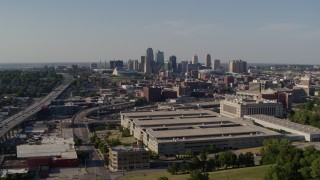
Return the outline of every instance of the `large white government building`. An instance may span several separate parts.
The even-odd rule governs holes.
[[[173,155],[184,152],[189,149],[196,152],[200,152],[207,148],[212,144],[216,149],[238,149],[259,146],[261,146],[264,140],[270,138],[280,138],[284,136],[278,133],[255,125],[250,121],[246,121],[239,118],[225,117],[217,113],[207,110],[184,110],[182,111],[165,111],[143,112],[139,112],[121,113],[121,124],[122,126],[130,129],[130,133],[138,140],[141,140],[147,148],[159,154],[168,155]]]
[[[220,113],[223,115],[233,117],[243,117],[244,115],[261,114],[269,115],[278,117],[282,117],[283,115],[283,106],[282,104],[275,101],[266,100],[258,101],[248,97],[233,95],[229,95],[225,97],[225,100],[220,101]]]

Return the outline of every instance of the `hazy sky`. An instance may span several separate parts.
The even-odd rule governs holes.
[[[159,50],[164,51],[166,60],[171,55],[176,55],[178,60],[190,60],[194,54],[198,55],[200,62],[204,62],[205,54],[210,53],[213,59],[219,59],[223,62],[234,59],[242,59],[249,62],[268,63],[307,63],[320,64],[320,0],[314,0],[222,0],[134,0],[89,0],[85,1],[79,0],[24,0],[18,1],[10,0],[8,1],[0,1],[0,63],[15,62],[78,62],[117,59],[140,59],[140,56],[145,54],[147,48],[152,47],[154,51]]]

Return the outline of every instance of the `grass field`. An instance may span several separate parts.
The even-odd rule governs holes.
[[[122,137],[121,135],[122,133],[118,130],[105,130],[101,131],[97,131],[96,133],[105,133],[110,132],[111,134],[112,135],[108,136],[108,139],[116,139],[120,138],[119,139],[121,143],[121,144],[126,145],[130,145],[136,142],[135,138],[133,136],[127,137]]]
[[[209,173],[209,178],[213,180],[215,179],[222,180],[234,180],[232,179],[239,180],[262,180],[266,171],[269,166],[257,166],[255,167],[242,168],[234,169],[222,170]],[[148,173],[144,174],[139,174],[122,177],[121,180],[157,180],[158,177],[164,176],[168,177],[169,180],[185,180],[189,178],[189,174],[179,175],[172,175],[165,171],[165,172]]]
[[[243,149],[235,150],[235,151],[244,153],[249,152],[256,153],[254,154],[261,153],[261,149],[264,147],[260,146],[262,147],[256,147]]]

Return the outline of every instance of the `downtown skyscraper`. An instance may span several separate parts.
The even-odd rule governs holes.
[[[196,55],[194,55],[192,59],[192,64],[198,64],[198,56]]]
[[[230,60],[228,66],[229,72],[236,73],[246,73],[247,71],[247,62],[242,60],[232,60],[231,62]]]
[[[206,55],[205,66],[207,68],[211,68],[211,58],[210,54],[208,54]]]
[[[174,56],[170,56],[169,59],[170,64],[171,62],[172,69],[175,73],[177,70],[177,60],[176,56],[172,55]]]
[[[152,72],[152,65],[154,62],[154,56],[152,48],[148,48],[146,52],[146,54],[144,66],[144,73],[147,74],[153,73]]]
[[[160,66],[161,68],[164,64],[164,52],[157,50],[155,54],[155,60],[156,64]]]

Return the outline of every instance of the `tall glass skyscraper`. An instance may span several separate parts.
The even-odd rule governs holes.
[[[144,67],[144,73],[148,74],[152,73],[152,65],[154,61],[154,56],[152,48],[148,48],[146,52],[146,57]]]
[[[169,61],[171,63],[172,69],[175,73],[177,70],[177,60],[176,56],[172,55],[174,56],[170,56]]]
[[[158,50],[157,50],[155,54],[155,58],[156,64],[162,67],[164,64],[164,53]]]
[[[207,68],[211,68],[211,58],[210,54],[207,54],[206,56],[205,67]]]
[[[198,56],[196,55],[194,55],[192,59],[192,64],[198,64]]]

